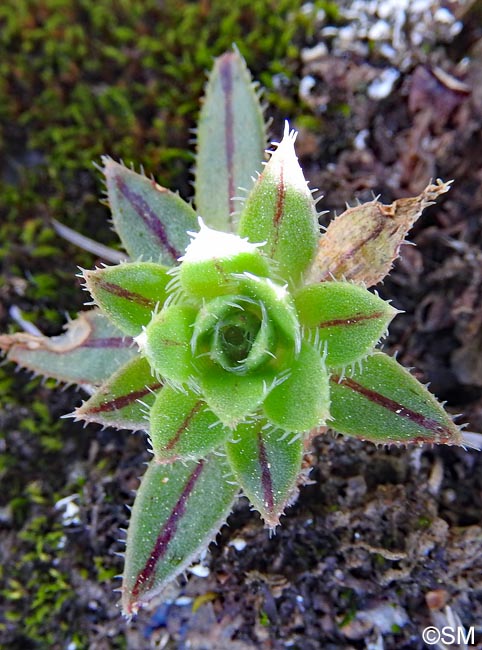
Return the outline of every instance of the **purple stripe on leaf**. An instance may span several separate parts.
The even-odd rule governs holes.
[[[185,432],[193,418],[197,415],[205,403],[205,402],[199,400],[187,415],[179,427],[174,436],[166,445],[166,451],[172,450],[177,444],[182,434]]]
[[[193,491],[204,467],[204,461],[200,460],[193,472],[186,483],[182,492],[174,506],[156,541],[154,546],[145,565],[139,574],[132,590],[132,601],[135,602],[138,598],[141,592],[146,590],[154,582],[156,568],[159,562],[165,555],[168,549],[170,543],[177,530],[180,520],[185,512],[186,504],[189,497]]]
[[[274,500],[272,480],[268,458],[261,431],[258,431],[258,456],[261,468],[261,479],[263,490],[265,506],[272,512],[274,511]]]
[[[133,343],[133,339],[127,336],[125,337],[109,337],[94,339],[88,339],[83,342],[79,347],[80,348],[84,347],[87,348],[123,348],[130,347]]]
[[[347,326],[356,325],[365,322],[365,321],[383,318],[385,316],[384,312],[378,312],[370,314],[364,314],[354,315],[347,318],[334,319],[322,322],[317,325],[318,328],[324,328],[342,326],[342,327]]]
[[[154,309],[156,301],[124,288],[117,284],[100,279],[96,281],[97,287],[98,288],[118,297],[135,303],[143,307]]]
[[[347,377],[343,378],[333,375],[331,380],[356,392],[372,402],[392,412],[401,418],[405,418],[440,437],[436,440],[442,443],[450,441],[453,437],[453,433],[445,426],[436,420],[406,407],[394,400],[366,387],[352,379]],[[426,439],[421,438],[422,442]]]
[[[131,189],[123,179],[117,176],[115,181],[120,192],[124,197],[128,201],[147,227],[155,236],[173,259],[175,263],[182,254],[174,248],[170,242],[167,234],[162,223],[144,198],[139,194]]]
[[[110,400],[89,408],[86,412],[89,415],[96,413],[107,412],[119,410],[128,406],[152,392],[158,390],[162,387],[162,383],[156,382],[142,389],[134,391],[128,394],[118,396]]]
[[[228,53],[220,60],[220,78],[222,87],[224,94],[225,139],[226,155],[226,160],[228,176],[228,203],[227,210],[230,222],[232,225],[232,208],[231,201],[235,194],[234,173],[234,121],[232,100],[233,85],[232,70],[233,60],[234,54]]]

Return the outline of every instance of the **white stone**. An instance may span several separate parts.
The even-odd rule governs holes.
[[[367,93],[371,99],[380,100],[389,96],[393,89],[394,85],[401,73],[395,68],[387,68],[381,73],[379,77],[372,81],[368,88]]]
[[[242,551],[247,546],[247,542],[243,539],[238,537],[233,539],[229,542],[229,545],[234,547],[237,551]]]

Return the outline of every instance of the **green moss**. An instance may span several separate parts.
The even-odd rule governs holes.
[[[349,624],[355,617],[358,610],[358,600],[355,591],[349,588],[345,588],[340,591],[338,602],[342,614],[342,618],[339,624],[340,629]]]
[[[420,515],[422,516],[419,516],[416,523],[416,527],[420,529],[425,529],[429,528],[432,522],[432,520],[428,517],[424,515]]]
[[[44,163],[53,185],[79,170],[89,169],[91,161],[107,151],[127,159],[141,160],[155,171],[175,149],[186,145],[185,117],[193,121],[204,80],[203,70],[209,67],[213,57],[237,42],[252,69],[261,69],[268,58],[267,75],[289,71],[282,61],[288,57],[297,58],[298,51],[292,41],[299,29],[310,31],[313,21],[299,10],[299,3],[292,0],[251,2],[247,0],[235,3],[219,0],[210,3],[209,9],[202,3],[144,0],[134,5],[108,0],[97,3],[48,0],[38,3],[25,1],[3,3],[0,12],[4,38],[0,69],[4,74],[5,102],[1,109],[1,115],[22,127],[21,134],[25,140],[25,154],[35,152]],[[8,130],[2,135],[8,143]]]
[[[340,16],[340,12],[339,10],[338,3],[330,0],[319,2],[319,7],[325,11],[327,16],[330,21],[335,23],[339,20]]]
[[[112,581],[119,572],[118,566],[108,566],[106,563],[106,558],[102,557],[94,557],[94,564],[97,574],[97,582],[106,582],[112,585]]]
[[[267,614],[263,609],[259,613],[259,624],[265,627],[268,627],[270,624],[269,618]]]
[[[11,372],[7,372],[2,368],[0,368],[0,394],[4,395],[8,395],[9,392],[12,388],[14,380],[12,376]],[[0,458],[1,460],[1,455]]]
[[[18,537],[23,543],[24,552],[19,563],[15,566],[0,593],[3,599],[10,602],[8,610],[8,620],[12,622],[21,620],[23,633],[31,640],[52,644],[59,641],[62,631],[67,639],[68,626],[62,619],[62,610],[65,604],[73,595],[73,590],[66,573],[53,565],[63,544],[64,534],[59,525],[48,521],[47,516],[40,516],[32,519]],[[57,631],[53,625],[49,630],[50,620],[56,620]]]

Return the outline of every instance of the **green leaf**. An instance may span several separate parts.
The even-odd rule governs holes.
[[[238,488],[230,482],[230,469],[225,458],[212,455],[208,459],[195,462],[176,462],[170,465],[159,465],[156,461],[151,462],[142,480],[134,505],[128,532],[122,593],[122,605],[124,614],[130,616],[136,613],[141,605],[160,592],[167,584],[184,570],[208,546],[229,514]]]
[[[309,267],[317,249],[319,234],[318,220],[314,201],[308,188],[294,150],[294,132],[290,133],[287,126],[284,136],[249,195],[240,216],[239,234],[253,242],[266,242],[261,250],[277,262],[279,274],[293,286],[298,286],[305,272]]]
[[[76,417],[89,422],[95,422],[104,425],[134,430],[144,430],[148,428],[148,416],[146,412],[153,404],[157,393],[163,385],[153,377],[149,364],[144,358],[136,357],[130,361],[107,380],[97,391],[94,395],[73,412]]]
[[[263,304],[253,304],[251,300],[241,295],[220,296],[204,304],[197,317],[194,326],[192,340],[192,348],[198,358],[208,355],[212,361],[216,362],[223,368],[237,374],[244,374],[255,369],[272,358],[275,338],[273,322],[269,317],[266,309]],[[202,362],[198,362],[198,366],[202,367]]]
[[[388,324],[397,311],[386,302],[362,287],[345,282],[326,282],[316,285],[306,286],[298,293],[295,300],[301,325],[314,330],[314,338],[321,343],[326,344],[326,363],[328,367],[339,367],[355,362],[364,357],[370,352],[385,332]]]
[[[171,279],[166,273],[167,268],[157,264],[146,262],[137,262],[83,272],[87,287],[96,302],[112,323],[127,334],[134,336],[139,334],[143,326],[148,324],[156,307],[163,305],[167,296],[165,288],[167,284]]]
[[[269,421],[275,425],[287,430],[298,432],[304,432],[325,424],[330,414],[329,382],[325,364],[318,350],[307,342],[303,342],[300,354],[290,366],[291,371],[287,379],[274,388],[264,401],[264,412]]]
[[[191,346],[192,328],[197,311],[191,307],[180,305],[169,305],[153,318],[140,336],[136,337],[136,341],[154,369],[163,377],[174,382],[187,382],[193,371]]]
[[[270,271],[267,258],[260,253],[257,246],[233,234],[221,232],[209,228],[200,220],[200,230],[195,235],[186,250],[182,264],[179,269],[179,280],[181,288],[193,297],[206,299],[224,294],[230,291],[236,283],[233,274],[247,272],[260,276],[268,276]]]
[[[233,441],[226,442],[227,457],[232,469],[244,492],[264,519],[268,526],[273,527],[279,523],[279,518],[287,504],[291,501],[296,491],[296,481],[300,472],[303,453],[303,443],[301,437],[294,434],[290,435],[272,426],[263,419],[252,423],[239,425],[232,435]]]
[[[260,278],[249,273],[245,273],[238,276],[237,289],[245,295],[263,305],[270,319],[274,322],[276,330],[285,343],[293,347],[296,353],[299,351],[301,336],[297,313],[294,302],[286,287],[276,283],[268,278]]]
[[[116,371],[136,354],[132,339],[126,336],[109,322],[107,318],[98,310],[80,313],[76,319],[67,323],[65,333],[55,337],[36,336],[23,332],[10,335],[0,335],[0,348],[7,353],[7,359],[16,363],[20,366],[47,377],[51,377],[63,382],[81,385],[100,385]]]
[[[225,371],[219,367],[213,367],[210,373],[206,368],[199,379],[201,390],[210,408],[219,418],[223,424],[231,428],[235,427],[249,415],[253,413],[262,402],[272,386],[274,379],[274,372],[254,372],[247,375],[241,376]]]
[[[155,457],[158,462],[171,462],[178,459],[185,459],[197,460],[222,444],[229,432],[220,422],[218,418],[208,409],[206,402],[190,391],[185,392],[177,391],[166,385],[159,394],[150,413],[150,438]]]
[[[219,230],[235,231],[234,199],[239,193],[239,188],[249,188],[252,184],[252,178],[261,168],[266,140],[265,127],[258,97],[251,80],[251,76],[240,54],[236,50],[224,54],[216,60],[206,88],[205,99],[200,113],[197,138],[197,149],[195,187],[195,206],[207,224]]]
[[[142,257],[144,261],[160,262],[171,267],[183,254],[190,240],[187,231],[196,231],[198,227],[196,214],[189,204],[174,193],[158,185],[153,181],[124,167],[107,157],[103,157],[104,170],[107,186],[108,199],[112,212],[114,225],[124,247],[131,258],[135,260]]]
[[[339,432],[378,443],[430,443],[461,444],[461,434],[458,428],[444,411],[442,407],[426,388],[392,358],[381,352],[376,352],[362,362],[361,369],[344,375],[334,372],[331,378],[331,427]]]

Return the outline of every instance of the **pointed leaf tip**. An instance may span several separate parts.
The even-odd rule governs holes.
[[[332,281],[306,286],[296,295],[296,304],[301,324],[308,329],[320,346],[324,346],[326,351],[326,363],[328,367],[340,367],[355,363],[369,354],[385,332],[390,321],[397,312],[390,304],[362,287],[346,282]]]
[[[259,244],[254,244],[236,235],[211,229],[199,217],[200,231],[194,234],[192,240],[186,249],[179,272],[180,286],[188,293],[194,297],[206,299],[226,293],[234,291],[234,273],[250,272],[259,276],[269,276],[269,267],[266,257],[259,252]]]
[[[376,352],[364,360],[358,370],[344,374],[334,371],[330,379],[331,389],[331,426],[339,432],[380,443],[429,443],[462,445],[461,432],[437,401],[421,383],[392,358],[381,352]]]
[[[253,423],[240,425],[232,434],[232,442],[226,442],[227,457],[233,471],[243,490],[268,525],[272,528],[278,525],[280,516],[296,491],[296,481],[301,469],[303,446],[301,437],[271,426],[266,420],[261,419]]]
[[[125,563],[122,591],[122,605],[124,614],[129,617],[136,613],[141,605],[162,591],[167,584],[188,567],[191,562],[208,546],[229,514],[238,488],[230,483],[225,476],[230,475],[230,469],[225,459],[211,454],[206,460],[195,462],[176,462],[170,465],[160,465],[152,460],[143,478],[135,500],[127,536]]]
[[[153,377],[148,362],[143,358],[137,356],[110,377],[97,391],[93,396],[81,405],[74,413],[75,417],[90,422],[94,422],[107,426],[111,426],[133,430],[144,430],[148,428],[148,416],[145,411],[154,403],[157,392],[162,388],[162,384]]]
[[[295,133],[286,123],[284,135],[255,184],[248,197],[240,215],[239,234],[254,242],[266,242],[261,250],[272,259],[276,261],[280,275],[292,285],[297,286],[311,263],[317,248],[319,236],[319,226],[314,201],[308,187],[294,150]]]
[[[136,262],[84,272],[87,287],[96,302],[112,323],[131,336],[135,336],[139,334],[143,326],[148,324],[156,307],[162,306],[167,297],[166,286],[171,279],[166,273],[167,269],[161,265],[147,262]]]
[[[109,158],[103,157],[104,171],[106,180],[109,204],[111,208],[114,226],[124,246],[131,258],[149,260],[172,266],[183,253],[189,241],[188,231],[197,229],[197,221],[196,214],[189,204],[174,193],[158,185],[152,180],[125,167]]]
[[[315,283],[339,279],[352,280],[356,282],[362,282],[369,288],[382,280],[389,272],[395,259],[399,256],[400,248],[408,232],[425,208],[450,189],[450,182],[445,183],[438,179],[436,184],[429,184],[418,197],[404,198],[395,201],[390,205],[385,205],[376,200],[350,208],[333,220],[320,240],[316,256],[310,271],[308,280]]]
[[[209,225],[220,230],[235,231],[236,220],[234,199],[241,188],[251,187],[251,177],[261,170],[266,140],[265,129],[261,107],[248,70],[238,50],[224,54],[216,60],[207,84],[204,102],[199,116],[195,186],[195,204],[198,211]]]

